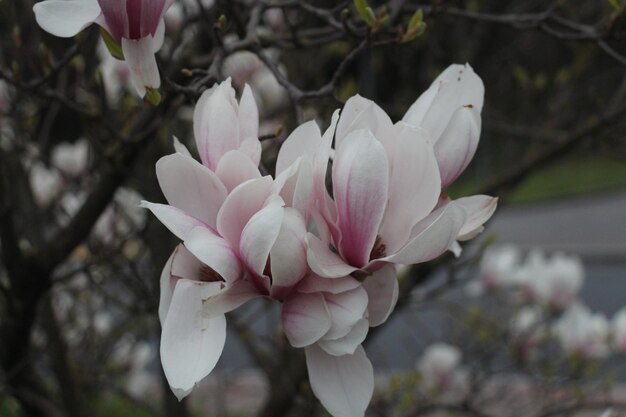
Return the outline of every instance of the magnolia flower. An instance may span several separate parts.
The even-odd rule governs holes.
[[[343,110],[337,127],[332,175],[334,201],[322,190],[318,190],[320,213],[326,224],[320,227],[329,229],[320,239],[312,235],[308,236],[309,248],[308,257],[311,268],[321,276],[330,277],[342,276],[356,272],[372,273],[386,263],[413,264],[431,260],[450,248],[456,249],[456,239],[473,237],[493,213],[497,200],[488,196],[475,196],[463,201],[440,200],[442,184],[442,166],[458,172],[465,167],[465,162],[447,155],[455,155],[457,144],[451,145],[439,162],[428,130],[402,122],[393,125],[387,114],[374,103],[357,95],[348,100]],[[445,114],[466,108],[457,103],[473,104],[469,99],[475,99],[477,104],[467,108],[471,114],[482,108],[482,83],[468,66],[464,74],[457,75],[463,82],[456,86],[460,99],[447,93],[432,102],[446,120]],[[468,140],[464,132],[471,127],[461,123],[450,134],[461,141]],[[444,134],[434,130],[438,125],[429,125],[437,138]],[[448,103],[451,108],[447,109],[442,103]],[[408,118],[415,124],[417,118]]]
[[[61,177],[56,170],[47,168],[43,163],[35,163],[31,168],[29,174],[29,180],[35,202],[40,206],[48,206],[61,191],[63,186],[63,182]]]
[[[626,354],[626,306],[617,312],[613,318],[611,325],[612,327],[612,340],[614,349],[619,353]]]
[[[510,330],[513,337],[514,345],[518,354],[523,358],[528,358],[534,351],[541,341],[545,333],[545,325],[542,324],[543,316],[543,311],[538,306],[525,306],[516,312],[510,323]]]
[[[438,395],[451,394],[463,395],[467,390],[468,384],[468,376],[467,371],[460,366],[462,354],[458,348],[444,343],[436,343],[429,346],[425,351],[417,363],[417,368],[421,377],[420,383],[424,390],[429,393]]]
[[[590,310],[585,306],[579,303],[573,303],[555,324],[553,329],[564,351],[569,354],[578,356],[584,359],[592,359],[603,358],[607,356],[609,352],[607,340],[609,331],[609,325],[605,316],[601,314],[592,314]]]
[[[37,22],[41,28],[56,36],[63,37],[72,37],[89,25],[95,23],[102,27],[116,44],[113,48],[121,48],[121,52],[130,69],[131,79],[138,94],[142,97],[146,94],[147,88],[158,89],[160,85],[160,78],[154,54],[160,49],[163,43],[165,26],[163,16],[175,0],[46,0],[36,4],[33,8]]]

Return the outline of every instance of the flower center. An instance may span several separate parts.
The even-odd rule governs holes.
[[[213,269],[207,265],[202,265],[200,268],[200,281],[209,282],[223,282],[224,280],[219,273],[218,273]]]
[[[370,261],[373,260],[385,257],[386,255],[386,247],[379,236],[377,236],[374,244],[370,254]]]

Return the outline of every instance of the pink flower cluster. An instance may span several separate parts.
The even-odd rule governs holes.
[[[174,393],[181,399],[190,393],[195,384],[211,372],[222,353],[226,335],[225,313],[258,296],[282,302],[282,325],[290,345],[304,348],[311,387],[326,409],[335,416],[363,416],[374,390],[373,368],[361,345],[371,327],[384,323],[394,308],[399,292],[395,266],[428,262],[448,250],[460,251],[457,241],[474,237],[494,212],[497,199],[480,195],[450,201],[442,192],[469,164],[478,143],[484,90],[482,82],[469,65],[451,65],[411,107],[402,120],[394,124],[377,104],[357,95],[348,100],[341,112],[336,111],[328,128],[322,133],[314,120],[301,125],[284,141],[277,159],[275,176],[262,175],[258,167],[262,151],[258,136],[258,111],[250,88],[246,86],[238,102],[229,79],[203,93],[194,111],[194,136],[201,163],[195,160],[187,149],[176,140],[176,153],[162,157],[156,164],[157,177],[169,205],[143,202],[183,243],[175,249],[162,272],[160,314],[162,324],[161,357],[165,374]],[[331,158],[332,197],[324,181]]]

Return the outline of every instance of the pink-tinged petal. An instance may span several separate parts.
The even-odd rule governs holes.
[[[190,152],[186,146],[175,136],[173,136],[173,146],[176,152],[188,157],[192,158],[192,156]]]
[[[284,302],[282,310],[282,322],[284,331],[291,345],[295,347],[304,347],[313,344],[318,340],[327,332],[331,325],[331,319],[322,294],[318,293],[314,294],[296,294],[291,296]]]
[[[415,128],[400,122],[397,126],[396,135],[393,140],[394,147],[390,149],[392,162],[389,186],[389,199],[383,222],[380,229],[379,234],[386,247],[387,254],[395,252],[407,242],[413,225],[428,215],[436,206],[441,190],[441,184],[438,165],[432,145],[428,141],[427,134],[423,129]]]
[[[465,65],[451,65],[433,82],[433,86],[438,86],[437,92],[421,121],[418,121],[416,117],[411,116],[412,111],[410,108],[403,120],[407,123],[424,128],[436,144],[448,124],[454,112],[460,107],[470,105],[475,107],[479,114],[482,109],[484,97],[484,86],[481,79],[476,75],[470,65]]]
[[[242,231],[239,249],[242,259],[245,263],[249,271],[253,273],[257,276],[263,276],[270,252],[278,237],[283,219],[284,215],[284,210],[281,199],[276,199],[252,216]]]
[[[399,293],[399,288],[396,271],[394,265],[386,265],[365,279],[362,284],[368,295],[368,302],[369,324],[372,327],[378,326],[386,321],[395,307]]]
[[[253,215],[263,208],[265,202],[272,192],[272,180],[270,176],[266,176],[261,178],[250,180],[237,186],[227,197],[218,214],[217,223],[217,227],[220,234],[234,247],[239,247],[239,243],[243,229]]]
[[[306,246],[304,240],[307,233],[303,217],[298,211],[292,208],[285,208],[283,219],[278,236],[270,251],[272,282],[272,292],[275,298],[274,292],[293,287],[299,281],[303,278],[306,273],[308,268],[306,256]]]
[[[312,157],[314,152],[321,144],[321,134],[318,125],[313,121],[308,121],[297,127],[282,144],[276,162],[276,175],[280,174],[293,164],[299,158],[309,155]]]
[[[411,238],[407,244],[396,253],[379,260],[400,264],[415,264],[432,260],[446,251],[456,239],[465,221],[466,217],[464,210],[452,201],[446,206],[436,210],[416,225],[413,229]]]
[[[331,315],[332,325],[328,332],[324,335],[324,339],[337,339],[345,336],[359,320],[363,318],[367,309],[368,299],[366,290],[361,287],[357,287],[356,289],[337,294],[325,294],[324,298],[328,309]]]
[[[455,200],[455,203],[461,206],[466,211],[466,220],[459,234],[458,239],[462,241],[471,239],[483,230],[483,224],[491,218],[497,206],[498,198],[485,195],[473,195],[475,196],[466,197]]]
[[[52,35],[65,38],[72,37],[94,22],[101,13],[101,9],[96,0],[47,0],[34,4],[33,9],[35,15],[35,19],[41,28]]]
[[[334,340],[326,339],[319,340],[317,344],[330,355],[339,356],[350,354],[354,354],[356,350],[366,338],[369,328],[369,323],[367,319],[361,319],[353,326],[349,333],[342,337]]]
[[[120,42],[123,37],[129,38],[130,34],[129,27],[129,20],[126,6],[127,4],[127,0],[120,1],[110,0],[98,0],[102,12],[104,23],[103,27],[107,29],[114,39]]]
[[[137,92],[140,97],[144,97],[147,88],[159,89],[160,83],[160,77],[154,53],[153,42],[153,36],[149,35],[140,39],[132,40],[123,37],[121,42],[125,60],[129,66],[131,81]]]
[[[242,93],[239,105],[238,117],[240,128],[240,139],[255,138],[258,143],[259,120],[259,114],[256,102],[250,87],[246,84]]]
[[[188,233],[184,242],[186,248],[199,260],[211,268],[216,272],[227,282],[233,282],[240,278],[242,273],[242,267],[240,261],[235,252],[227,242],[208,228],[204,227],[196,227]]]
[[[479,140],[481,125],[481,121],[480,114],[477,109],[473,107],[464,106],[457,109],[453,115],[448,125],[435,145],[435,153],[441,174],[442,184],[442,189],[452,183],[465,169],[472,159],[476,150]]]
[[[176,253],[176,248],[168,259],[164,267],[160,276],[160,297],[158,310],[158,314],[161,325],[163,327],[169,308],[173,292],[173,288],[171,284],[171,271],[172,261]]]
[[[155,35],[159,24],[162,20],[163,15],[165,11],[165,0],[142,0],[133,2],[141,5],[140,12],[140,36]],[[127,10],[132,1],[127,1]]]
[[[225,153],[219,161],[215,172],[225,186],[228,192],[232,191],[237,186],[251,179],[256,179],[262,177],[257,165],[254,164],[247,155],[238,150],[232,150]]]
[[[373,394],[374,384],[373,368],[362,347],[358,347],[353,355],[336,356],[330,355],[317,345],[312,345],[305,348],[306,361],[311,387],[314,393],[331,415],[335,417],[363,417]]]
[[[213,228],[216,227],[217,214],[227,195],[227,190],[216,174],[192,158],[183,155],[179,153],[163,156],[156,164],[156,174],[163,193],[170,204],[201,220]]]
[[[314,274],[308,274],[298,285],[297,292],[306,293],[324,292],[336,294],[355,289],[362,284],[354,278],[350,276],[341,277],[333,279],[328,279],[320,277]]]
[[[223,82],[204,92],[198,101],[194,110],[193,122],[194,134],[199,154],[203,164],[212,170],[216,169],[218,161],[227,151],[239,148],[239,127],[234,88],[231,87],[231,80],[229,78]]]
[[[262,149],[261,143],[257,137],[253,137],[251,138],[244,138],[241,142],[238,149],[239,151],[248,156],[248,157],[257,168],[260,162],[261,157]]]
[[[252,299],[261,296],[261,295],[253,284],[247,281],[240,280],[235,282],[215,295],[203,300],[203,314],[210,318],[222,315],[235,309]]]
[[[196,227],[209,227],[205,223],[186,213],[179,209],[169,205],[155,203],[151,203],[146,201],[142,201],[140,207],[149,209],[169,230],[181,240],[185,240],[189,232]]]
[[[325,278],[337,278],[346,276],[359,269],[348,264],[340,257],[329,249],[327,244],[324,243],[315,236],[309,233],[306,238],[308,247],[307,252],[307,261],[311,269],[317,274]]]
[[[172,390],[179,400],[188,395],[196,384],[213,370],[222,352],[226,336],[226,321],[223,315],[212,318],[204,316],[202,308],[204,299],[216,293],[216,283],[210,283],[186,280],[178,280],[171,301],[170,307],[162,331],[160,350],[163,369],[169,384]]]
[[[304,218],[307,223],[311,215],[311,212],[314,207],[314,200],[313,167],[309,159],[306,159],[301,162],[293,195],[292,206],[303,214]]]
[[[362,267],[367,264],[380,226],[387,203],[389,172],[387,158],[384,148],[369,131],[359,130],[349,134],[344,140],[336,153],[332,175],[334,196],[337,209],[337,224],[341,234],[341,241],[338,249],[344,259],[353,266]]]
[[[391,129],[393,125],[389,117],[376,103],[357,94],[349,99],[345,104],[338,123],[335,140],[335,148],[337,149],[341,146],[344,139],[352,132],[362,129],[368,130],[379,140],[383,140]]]

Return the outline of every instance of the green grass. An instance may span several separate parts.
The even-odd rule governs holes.
[[[626,160],[606,157],[595,157],[591,158],[573,157],[537,171],[529,176],[523,181],[505,198],[508,203],[525,203],[553,199],[618,188],[626,186]],[[469,178],[450,188],[450,194],[455,197],[470,194],[481,187],[476,182],[476,178]]]

